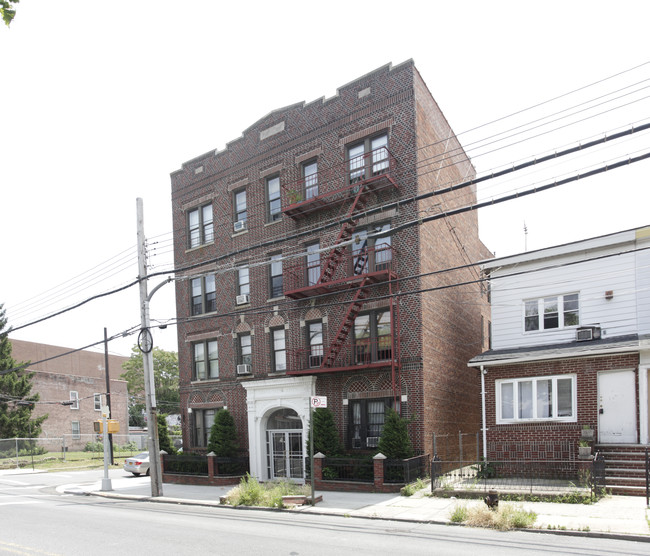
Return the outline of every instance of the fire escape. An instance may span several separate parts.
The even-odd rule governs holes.
[[[399,392],[399,339],[396,304],[393,294],[393,281],[397,279],[395,254],[389,240],[375,240],[375,246],[369,246],[365,234],[355,234],[361,213],[365,210],[369,194],[383,190],[399,190],[395,177],[395,160],[385,146],[373,151],[347,161],[345,170],[337,169],[310,175],[301,181],[297,189],[284,192],[286,200],[283,212],[296,220],[309,218],[319,211],[338,208],[341,226],[335,241],[314,260],[308,257],[299,265],[285,270],[285,296],[297,300],[307,299],[320,295],[347,291],[351,293],[351,299],[338,326],[330,321],[331,330],[337,330],[322,346],[320,356],[315,356],[312,350],[300,350],[286,374],[303,375],[355,370],[366,368],[391,367],[392,387],[395,397]],[[380,282],[387,283],[390,326],[390,337],[349,341],[350,333],[354,339],[355,322],[368,298],[372,296],[372,285]]]

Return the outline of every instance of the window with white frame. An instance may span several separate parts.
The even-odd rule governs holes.
[[[323,359],[323,322],[319,320],[307,324],[308,335],[309,353],[308,368],[316,368],[321,366]]]
[[[524,301],[524,329],[526,332],[542,330],[557,329],[579,325],[579,293],[569,294],[532,299]]]
[[[70,391],[70,399],[71,403],[70,408],[73,410],[78,410],[79,408],[79,396],[77,391]]]
[[[190,210],[187,214],[188,224],[189,248],[197,247],[203,244],[214,242],[213,212],[211,203],[196,209]]]
[[[94,410],[97,411],[101,411],[101,394],[99,393],[95,393],[94,396]]]
[[[241,230],[245,229],[247,218],[247,197],[245,188],[240,190],[235,191],[233,196],[234,210],[234,219],[235,223],[240,223],[239,226]]]
[[[386,172],[389,167],[388,144],[388,137],[385,133],[371,138],[367,138],[362,142],[353,145],[348,148],[349,183],[352,184]]]
[[[79,439],[81,438],[80,427],[80,422],[78,421],[72,421],[71,424],[72,439]]]
[[[528,421],[576,421],[576,375],[562,375],[496,380],[496,405],[497,423],[512,423]]]
[[[266,185],[267,201],[268,205],[267,210],[267,221],[270,222],[278,220],[282,217],[281,206],[280,179],[278,175],[267,179],[266,180]]]
[[[321,272],[321,261],[320,246],[319,242],[306,245],[307,254],[306,258],[307,274],[307,285],[312,286],[317,284],[320,278]]]
[[[250,295],[250,279],[249,268],[246,266],[238,268],[237,277],[237,295]]]
[[[271,262],[269,266],[270,276],[270,297],[274,298],[283,297],[283,271],[282,254],[275,254],[270,256]]]
[[[237,365],[252,365],[252,335],[249,333],[243,333],[238,335],[237,358]]]
[[[216,311],[216,280],[214,275],[195,278],[191,280],[192,315],[197,315]]]
[[[217,340],[208,340],[201,342],[197,342],[193,344],[193,380],[210,380],[219,378],[219,363],[218,344]]]
[[[302,171],[304,182],[304,188],[305,199],[308,200],[318,196],[318,165],[316,159],[302,164]]]
[[[209,437],[214,420],[216,411],[215,409],[193,409],[191,422],[192,426],[193,445],[197,447],[206,447],[208,443]]]
[[[286,362],[286,348],[285,331],[284,326],[280,328],[275,328],[271,330],[272,340],[273,364],[273,371],[278,372],[285,372],[287,367]]]

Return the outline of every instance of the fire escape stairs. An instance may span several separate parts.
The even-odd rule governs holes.
[[[369,289],[366,285],[368,278],[363,278],[362,282],[357,290],[340,327],[337,332],[335,338],[330,345],[321,365],[321,368],[328,368],[332,366],[338,355],[350,332],[353,329],[355,320],[361,309],[368,295]]]
[[[345,246],[341,246],[341,244],[347,242],[352,236],[357,225],[358,220],[351,217],[355,212],[362,211],[365,207],[365,203],[362,197],[365,187],[361,185],[349,210],[344,218],[344,222],[338,235],[334,243],[334,247],[328,256],[323,267],[318,283],[324,283],[332,280],[341,261],[344,255]]]

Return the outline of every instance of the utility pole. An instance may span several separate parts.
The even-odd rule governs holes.
[[[138,339],[138,345],[143,355],[144,379],[147,419],[148,417],[148,443],[152,497],[163,496],[158,433],[157,412],[155,393],[155,385],[153,371],[153,339],[150,331],[149,312],[149,298],[147,290],[146,240],[144,235],[143,202],[141,198],[137,198],[137,226],[138,250],[140,305],[141,313],[141,330]]]
[[[111,415],[112,406],[111,408],[110,382],[109,369],[108,344],[107,331],[106,326],[104,329],[104,351],[105,371],[106,393],[106,403],[108,407],[109,411],[109,415]],[[113,448],[113,436],[111,432],[108,436],[109,441],[110,455],[110,464],[113,465],[114,463]],[[106,434],[106,431],[103,433]],[[126,425],[128,426],[128,422]]]

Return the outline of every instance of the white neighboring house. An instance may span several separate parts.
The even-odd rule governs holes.
[[[547,444],[548,452],[562,453],[559,448],[548,448],[548,443],[568,446],[568,456],[572,458],[583,428],[595,429],[595,450],[606,450],[615,445],[637,450],[649,442],[650,320],[650,225],[567,244],[483,262],[482,271],[489,277],[491,297],[491,349],[472,359],[468,366],[481,369],[484,382],[484,455],[491,459],[509,457],[509,444],[536,439]]]

